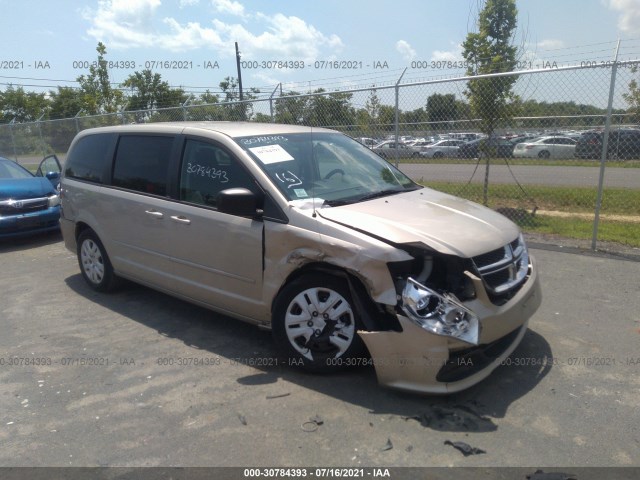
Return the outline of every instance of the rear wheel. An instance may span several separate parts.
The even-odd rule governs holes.
[[[112,266],[105,249],[95,232],[91,230],[85,230],[79,236],[77,242],[77,255],[80,268],[82,275],[91,288],[97,291],[105,292],[114,289],[117,285],[117,278],[114,273]]]
[[[433,158],[441,158],[445,155],[442,152],[438,151],[433,153]]]
[[[343,278],[321,273],[312,273],[293,281],[282,290],[275,302],[272,327],[275,340],[283,352],[292,360],[291,364],[298,365],[309,371],[322,372],[333,372],[353,363],[348,360],[365,352],[364,345],[357,333],[358,327],[358,315],[353,304],[347,282]]]

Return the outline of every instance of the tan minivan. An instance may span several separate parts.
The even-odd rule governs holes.
[[[418,185],[366,147],[337,131],[297,126],[241,122],[179,122],[97,128],[80,132],[70,147],[61,182],[62,209],[61,224],[66,247],[77,254],[82,275],[93,289],[106,292],[122,277],[273,331],[274,338],[291,365],[298,364],[309,370],[326,372],[353,365],[374,365],[380,383],[405,390],[444,394],[470,387],[489,375],[517,347],[542,299],[535,264],[516,225],[491,209]]]

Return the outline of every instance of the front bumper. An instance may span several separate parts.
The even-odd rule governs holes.
[[[532,269],[528,279],[515,296],[502,306],[492,304],[485,292],[480,279],[471,277],[476,286],[477,298],[464,304],[479,316],[482,327],[479,345],[471,348],[466,344],[449,337],[435,335],[418,326],[402,314],[397,316],[403,331],[358,332],[369,350],[379,383],[383,385],[409,391],[434,394],[449,394],[469,388],[487,377],[515,350],[526,332],[529,320],[541,303],[541,291],[534,260],[531,256]]]
[[[0,217],[0,238],[8,238],[28,235],[43,232],[59,230],[60,206],[55,206],[45,209],[30,213]]]

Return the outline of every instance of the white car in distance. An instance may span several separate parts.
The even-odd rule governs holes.
[[[467,142],[460,140],[441,140],[432,144],[422,147],[420,151],[420,156],[430,158],[457,157],[458,155],[458,150],[459,146]]]
[[[577,141],[572,138],[564,136],[547,136],[545,137],[540,137],[524,143],[519,143],[514,147],[513,156],[517,158],[573,158]]]

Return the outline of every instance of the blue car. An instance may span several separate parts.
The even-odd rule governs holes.
[[[0,238],[4,238],[27,235],[40,232],[54,231],[59,229],[60,205],[60,200],[58,188],[60,178],[61,166],[56,156],[52,155],[45,158],[40,164],[36,175],[13,161],[0,157]]]

